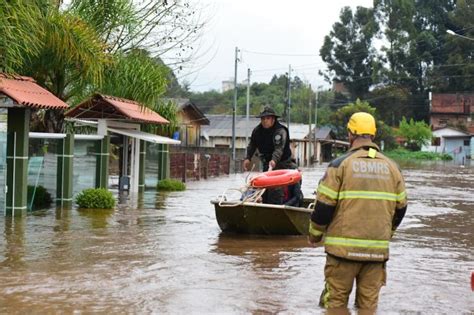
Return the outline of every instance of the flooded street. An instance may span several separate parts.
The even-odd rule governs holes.
[[[116,210],[103,214],[75,210],[49,210],[22,218],[0,218],[0,313],[81,313],[244,314],[253,313],[318,314],[323,312],[317,305],[323,285],[323,267],[326,259],[323,249],[308,247],[305,237],[261,237],[222,235],[217,224],[213,207],[209,201],[229,188],[238,188],[244,184],[245,174],[187,183],[186,192],[160,193],[148,192],[138,201],[123,200]],[[422,166],[407,166],[402,169],[407,182],[409,205],[405,219],[391,244],[391,258],[388,264],[388,280],[381,292],[379,313],[467,314],[474,312],[474,294],[470,287],[470,278],[474,268],[474,167],[434,164]],[[303,192],[309,197],[327,166],[303,170]]]

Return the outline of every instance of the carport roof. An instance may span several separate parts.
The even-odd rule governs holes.
[[[0,94],[3,94],[18,104],[26,107],[46,109],[66,109],[70,106],[66,103],[44,88],[38,85],[34,79],[30,77],[13,75],[2,73],[0,73]]]
[[[65,116],[80,119],[95,120],[100,119],[123,120],[131,122],[138,122],[158,124],[167,124],[170,122],[154,111],[135,101],[99,94],[95,94],[89,99],[79,104],[65,113]]]

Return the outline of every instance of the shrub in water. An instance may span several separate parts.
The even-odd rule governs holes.
[[[182,182],[177,180],[169,179],[164,179],[160,181],[159,181],[157,186],[157,190],[174,191],[184,191],[186,188],[185,184]]]
[[[114,208],[115,204],[115,199],[110,191],[106,189],[102,188],[94,188],[96,189],[90,188],[92,189],[86,189],[77,195],[75,201],[79,208],[94,209],[109,209]]]
[[[28,205],[32,204],[31,203],[31,198],[33,197],[33,193],[34,193],[34,197],[31,210],[34,210],[47,208],[51,205],[52,201],[51,195],[44,187],[40,185],[36,187],[28,185],[27,190],[27,195]]]

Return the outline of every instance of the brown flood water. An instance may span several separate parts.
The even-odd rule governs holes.
[[[22,218],[0,218],[0,313],[78,313],[247,314],[251,313],[318,314],[324,311],[317,306],[323,283],[324,252],[322,248],[309,248],[304,237],[265,237],[224,235],[220,232],[210,200],[228,188],[237,188],[244,184],[245,175],[237,174],[226,177],[197,182],[189,182],[187,191],[163,194],[148,191],[138,202],[126,197],[115,211],[100,215],[76,210],[49,210]],[[391,258],[388,264],[388,281],[381,293],[378,313],[468,314],[474,312],[474,294],[470,287],[470,278],[474,268],[474,168],[434,164],[404,168],[410,202],[406,218],[391,245]],[[325,170],[324,166],[303,170],[303,191],[309,196]]]

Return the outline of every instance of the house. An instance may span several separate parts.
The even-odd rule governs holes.
[[[306,124],[290,124],[289,131],[290,135],[292,152],[293,156],[299,165],[310,165],[314,161],[327,161],[331,159],[332,145],[341,145],[343,142],[334,139],[334,135],[329,127],[325,127],[313,129],[313,133],[316,132],[316,138],[307,136],[310,134],[310,127]],[[232,148],[232,115],[206,115],[211,123],[207,126],[203,126],[202,131],[202,146],[207,147]],[[248,123],[245,116],[241,115],[236,115],[235,132],[235,149],[245,150],[253,129],[260,123],[260,119],[255,117],[249,117]],[[312,139],[316,139],[316,145],[312,144]]]
[[[199,108],[192,102],[188,99],[180,98],[170,99],[177,107],[178,111],[178,118],[180,125],[180,129],[179,133],[177,137],[181,142],[182,146],[201,146],[201,126],[205,125],[209,125],[209,120]]]
[[[448,154],[452,156],[455,162],[459,164],[464,164],[466,160],[471,158],[472,154],[472,146],[471,140],[473,137],[469,133],[462,131],[449,127],[443,127],[433,131],[433,138],[431,145],[423,146],[422,150],[425,151]]]
[[[348,147],[348,143],[341,141],[335,139],[335,135],[330,128],[326,126],[313,128],[310,130],[308,124],[290,124],[290,136],[292,143],[292,149],[293,155],[296,160],[298,165],[310,165],[314,162],[322,162],[332,160],[332,152],[333,146],[338,146],[346,144]]]
[[[431,95],[430,108],[430,124],[433,130],[435,130],[446,127],[451,127],[460,130],[462,130],[472,135],[474,134],[474,93],[466,93],[446,94],[434,93]]]
[[[201,136],[202,140],[201,145],[204,147],[209,147],[232,148],[232,115],[207,115],[210,124],[202,127],[202,132]],[[246,149],[248,141],[255,126],[260,123],[260,118],[253,117],[249,117],[248,123],[245,115],[236,115],[235,132],[235,149]]]

